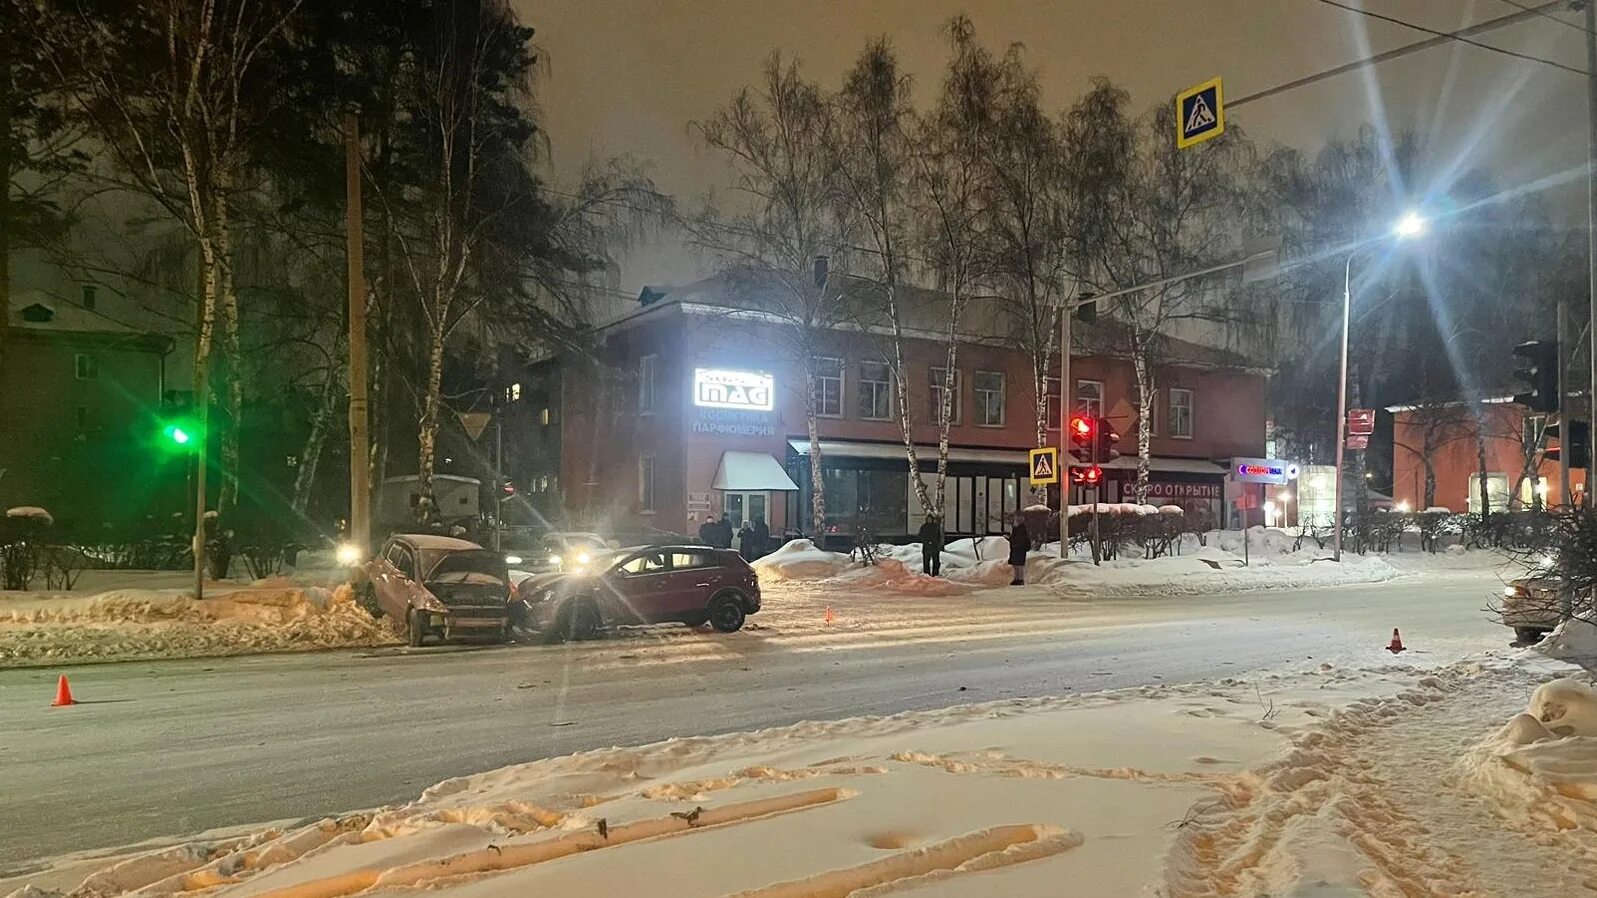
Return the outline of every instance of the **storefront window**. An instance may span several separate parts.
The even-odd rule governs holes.
[[[825,500],[827,529],[832,532],[851,533],[862,526],[878,534],[893,534],[905,532],[907,525],[908,503],[908,482],[902,471],[888,470],[854,470],[829,468],[822,471],[826,492]]]
[[[876,362],[868,362],[860,364],[860,385],[859,390],[860,418],[870,420],[887,420],[891,414],[891,374],[888,364]]]

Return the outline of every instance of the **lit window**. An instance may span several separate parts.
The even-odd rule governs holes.
[[[892,409],[891,394],[892,384],[890,367],[886,364],[878,362],[866,362],[860,364],[859,413],[861,418],[869,420],[886,420],[890,418]]]
[[[814,385],[812,397],[816,415],[823,417],[841,417],[844,374],[842,359],[822,357],[813,361],[813,381]]]
[[[653,354],[641,357],[639,361],[639,387],[638,408],[640,412],[645,413],[654,411],[656,400],[656,364],[658,356]]]
[[[942,415],[943,395],[947,369],[940,367],[935,367],[930,370],[930,397],[929,420],[940,423]],[[952,388],[948,420],[950,424],[959,424],[961,417],[961,393],[960,373],[956,368],[953,372]]]
[[[98,380],[98,361],[96,357],[84,354],[76,354],[75,359],[75,371],[77,380]]]
[[[1193,437],[1194,395],[1191,389],[1171,388],[1169,392],[1168,408],[1170,429],[1170,437],[1189,439]]]
[[[976,371],[973,378],[976,418],[977,426],[996,427],[1003,426],[1005,422],[1005,378],[1002,372]]]
[[[656,495],[655,480],[655,456],[642,456],[639,461],[639,498],[640,510],[650,512],[655,510]]]
[[[506,390],[506,397],[508,401],[515,402],[521,400],[522,386],[518,381],[509,385]]]
[[[1103,402],[1104,386],[1102,382],[1090,380],[1077,380],[1075,413],[1093,417],[1103,417]]]
[[[540,409],[539,418],[540,425],[547,426],[551,423],[551,410],[549,406],[545,406]]]

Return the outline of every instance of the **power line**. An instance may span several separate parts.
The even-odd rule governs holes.
[[[1515,0],[1502,0],[1500,1],[1521,10],[1533,13],[1538,16],[1585,34],[1589,33],[1584,25],[1561,18],[1548,11],[1545,5],[1538,7],[1529,7]]]
[[[1251,102],[1267,98],[1341,75],[1442,45],[1456,38],[1470,37],[1536,17],[1552,7],[1559,5],[1559,0],[1546,3],[1470,26],[1452,33],[1438,36],[1373,55],[1296,79],[1235,99],[1228,98],[1225,105],[1230,110]]]
[[[1499,47],[1471,39],[1460,32],[1445,32],[1418,25],[1399,18],[1374,12],[1334,0],[1317,0],[1322,4],[1400,26],[1448,40],[1460,42],[1482,49],[1512,57],[1540,63],[1565,70],[1575,74],[1586,75],[1585,71],[1552,60]],[[1533,14],[1539,14],[1547,7],[1555,4],[1546,4],[1538,10],[1523,10]]]

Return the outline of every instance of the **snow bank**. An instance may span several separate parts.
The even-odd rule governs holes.
[[[30,519],[40,521],[46,525],[53,525],[53,516],[44,508],[33,506],[20,506],[7,509],[5,516],[9,518]]]
[[[1473,791],[1485,797],[1514,825],[1553,834],[1583,830],[1597,842],[1597,689],[1568,677],[1539,685],[1532,694],[1525,712],[1517,715],[1492,736],[1482,741],[1461,762],[1464,783]]]
[[[162,658],[203,657],[252,653],[380,645],[398,641],[386,621],[377,620],[354,602],[351,588],[344,583],[333,590],[317,587],[282,586],[239,589],[204,601],[162,590],[115,590],[65,603],[18,602],[12,610],[0,604],[0,668]]]
[[[837,576],[852,564],[848,555],[820,550],[809,539],[796,539],[790,541],[775,551],[751,563],[762,579],[769,579],[773,581],[792,580],[814,580]]]
[[[1589,669],[1597,668],[1597,622],[1575,618],[1561,623],[1536,646],[1537,650],[1550,657],[1581,665]]]

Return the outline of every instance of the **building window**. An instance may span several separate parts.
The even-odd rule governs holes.
[[[81,433],[85,433],[95,429],[96,427],[95,417],[91,408],[87,406],[77,406],[75,409],[75,422],[77,431]]]
[[[1170,436],[1177,438],[1190,439],[1193,435],[1194,394],[1191,389],[1171,388],[1169,392],[1168,410]]]
[[[509,402],[518,402],[521,398],[522,386],[518,381],[509,385],[506,389],[506,400]]]
[[[842,410],[844,377],[842,360],[838,358],[819,357],[813,360],[813,402],[817,416],[836,418],[842,417]]]
[[[929,419],[936,424],[941,421],[943,397],[943,389],[946,379],[947,368],[933,367],[930,371],[930,398]],[[960,423],[961,418],[962,394],[960,372],[955,368],[953,376],[949,421],[951,425]]]
[[[860,364],[859,414],[862,419],[873,420],[886,420],[891,417],[892,407],[891,397],[892,377],[888,364],[877,362],[866,362]]]
[[[75,357],[75,372],[77,380],[98,380],[98,359],[94,356],[78,353]]]
[[[646,512],[654,512],[656,505],[655,456],[644,456],[639,459],[639,500],[640,510]]]
[[[650,413],[654,410],[656,401],[656,371],[657,355],[651,354],[639,358],[639,385],[638,408],[640,413]]]
[[[1504,511],[1508,509],[1510,496],[1509,476],[1502,472],[1488,472],[1485,476],[1486,489],[1492,511]],[[1475,473],[1470,476],[1469,481],[1468,510],[1470,514],[1481,514],[1481,474]]]
[[[1005,422],[1005,378],[1002,372],[976,371],[973,382],[976,408],[976,425],[988,427],[1002,427]]]
[[[539,423],[543,426],[548,426],[551,422],[551,410],[549,406],[545,406],[540,409],[539,416]]]
[[[1548,421],[1546,415],[1526,415],[1523,420],[1522,437],[1522,445],[1524,454],[1528,458],[1543,446],[1543,437]]]
[[[81,285],[81,304],[84,309],[92,311],[96,309],[97,299],[97,286],[93,285]]]
[[[1102,382],[1090,380],[1077,380],[1076,393],[1075,413],[1095,418],[1103,416],[1103,402],[1104,386]]]

